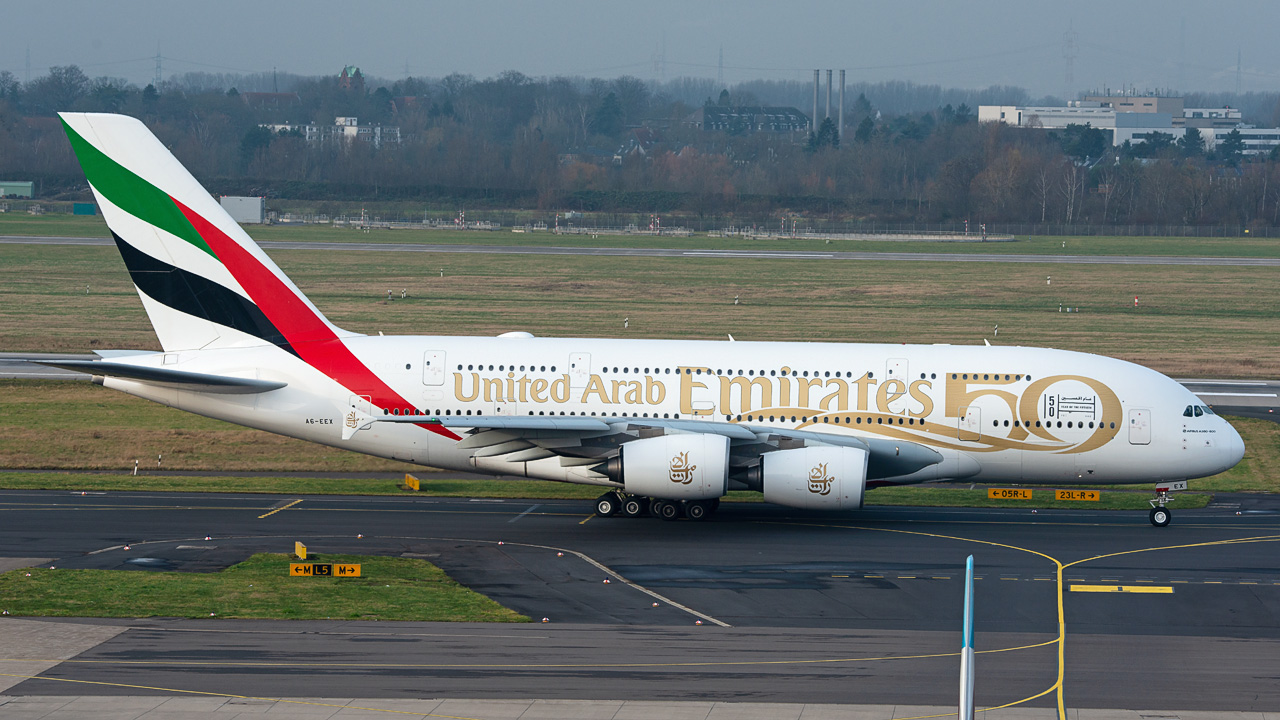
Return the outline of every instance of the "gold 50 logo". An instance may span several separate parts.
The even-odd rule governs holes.
[[[676,454],[670,462],[670,470],[669,477],[672,482],[686,485],[691,483],[693,479],[693,474],[697,466],[689,463],[688,451]]]

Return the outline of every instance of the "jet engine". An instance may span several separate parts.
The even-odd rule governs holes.
[[[833,510],[853,510],[861,508],[866,482],[869,453],[866,449],[847,447],[806,447],[763,453],[759,466],[753,467],[744,480],[748,485],[762,490],[766,502],[802,509]]]
[[[719,435],[698,433],[666,435],[630,441],[621,445],[619,455],[594,469],[623,484],[626,493],[670,500],[700,500],[718,498],[727,492],[729,457],[729,438]]]

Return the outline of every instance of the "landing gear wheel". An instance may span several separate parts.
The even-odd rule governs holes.
[[[682,513],[680,505],[674,502],[663,500],[654,500],[651,506],[651,512],[666,521],[671,521],[679,519]]]
[[[629,497],[623,501],[621,508],[621,514],[626,517],[638,517],[644,514],[647,508],[648,502],[647,498]]]
[[[616,492],[608,492],[596,499],[595,511],[598,516],[605,517],[610,517],[616,514],[620,510],[622,503],[620,498]]]
[[[713,510],[713,506],[712,501],[690,501],[686,503],[684,508],[686,516],[691,520],[696,521],[701,521],[709,517]]]
[[[1171,518],[1171,511],[1163,507],[1157,507],[1150,510],[1150,520],[1151,524],[1157,527],[1164,527],[1170,524]]]

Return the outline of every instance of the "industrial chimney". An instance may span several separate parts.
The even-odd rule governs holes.
[[[842,69],[839,74],[840,79],[838,117],[837,136],[840,142],[843,143],[844,127],[845,95],[845,88],[846,84],[845,75],[846,71]]]
[[[820,70],[814,69],[813,103],[812,114],[810,123],[812,132],[816,134],[817,130],[817,124],[816,120],[818,111],[818,103],[820,80]]]

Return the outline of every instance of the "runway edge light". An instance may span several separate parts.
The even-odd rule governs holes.
[[[966,561],[962,640],[958,716],[958,720],[974,720],[974,677],[973,673],[974,657],[973,639],[974,635],[973,622],[973,556],[969,555]]]

